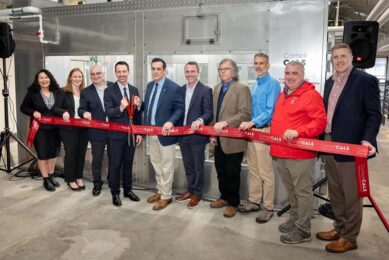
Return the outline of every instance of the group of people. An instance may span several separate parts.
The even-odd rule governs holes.
[[[210,203],[210,208],[224,208],[224,217],[234,217],[238,211],[244,213],[259,212],[256,218],[257,223],[267,223],[273,217],[274,185],[274,174],[278,174],[287,191],[290,206],[290,218],[279,227],[281,242],[293,244],[311,240],[311,220],[313,212],[313,174],[317,153],[278,145],[225,137],[210,137],[201,135],[169,136],[169,131],[176,126],[190,126],[193,131],[204,125],[212,125],[218,134],[228,127],[265,132],[290,142],[298,137],[311,138],[365,145],[369,147],[369,156],[373,157],[377,150],[376,136],[379,130],[381,119],[378,82],[376,78],[352,67],[352,51],[348,45],[341,43],[332,47],[332,62],[335,74],[326,81],[323,98],[315,89],[314,85],[304,79],[304,65],[296,61],[289,62],[285,68],[284,80],[285,86],[282,91],[279,82],[269,75],[270,62],[267,54],[259,53],[254,56],[254,67],[257,78],[250,93],[249,87],[239,82],[238,65],[231,59],[223,59],[219,64],[218,71],[221,82],[212,89],[199,81],[199,66],[194,60],[185,64],[184,71],[187,84],[181,87],[166,77],[166,62],[158,57],[151,61],[152,81],[147,84],[144,101],[139,98],[138,89],[128,83],[130,68],[126,62],[121,61],[115,64],[116,83],[105,82],[103,68],[97,64],[90,68],[91,85],[84,89],[84,79],[81,69],[70,70],[66,87],[60,89],[50,71],[42,70],[37,73],[21,106],[22,112],[38,120],[42,116],[60,116],[66,121],[73,117],[122,123],[161,126],[163,135],[157,136],[148,136],[150,159],[155,172],[158,191],[146,200],[153,205],[153,210],[162,210],[172,202],[172,186],[174,174],[175,144],[179,144],[182,155],[187,181],[187,191],[174,199],[178,202],[186,202],[188,208],[195,208],[202,200],[204,181],[205,147],[207,143],[215,144],[214,157],[220,193],[220,198]],[[61,139],[65,148],[64,171],[65,179],[70,189],[77,191],[85,189],[82,177],[88,139],[92,148],[93,196],[99,196],[102,186],[102,159],[106,146],[109,160],[108,181],[114,206],[121,206],[120,185],[121,180],[124,196],[133,201],[141,200],[132,190],[132,168],[136,146],[142,144],[143,136],[93,129],[87,129],[71,126],[57,127],[49,125],[41,125],[34,142],[44,187],[51,192],[60,185],[53,176],[55,161],[58,155]],[[325,154],[324,159],[332,209],[335,215],[334,230],[317,233],[316,238],[330,242],[325,248],[330,252],[343,252],[357,248],[357,240],[362,220],[362,199],[357,196],[354,157]],[[241,165],[246,150],[247,152],[249,198],[243,206],[239,194]],[[134,115],[129,114],[128,106],[134,107]]]

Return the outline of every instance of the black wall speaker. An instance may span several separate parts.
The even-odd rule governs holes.
[[[378,31],[379,26],[378,22],[374,21],[351,21],[344,24],[343,42],[348,44],[351,48],[353,53],[353,66],[357,68],[369,68],[373,67],[375,63],[377,47]]]
[[[2,22],[0,24],[0,58],[7,58],[11,56],[15,49],[15,43],[12,37],[11,30],[10,26],[6,23]]]

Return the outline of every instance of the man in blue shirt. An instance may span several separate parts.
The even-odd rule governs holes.
[[[273,215],[274,187],[274,175],[272,170],[271,159],[269,153],[270,145],[256,141],[248,142],[247,156],[247,160],[249,172],[248,179],[249,194],[248,203],[239,207],[239,212],[246,213],[260,210],[260,204],[262,199],[264,208],[259,213],[256,219],[257,223],[265,223],[270,220]],[[268,54],[259,53],[254,55],[254,68],[257,75],[257,79],[253,86],[252,95],[252,110],[251,121],[241,123],[240,129],[245,130],[251,129],[268,133],[270,130],[270,126],[275,105],[281,90],[279,82],[270,76],[268,72],[270,67]]]

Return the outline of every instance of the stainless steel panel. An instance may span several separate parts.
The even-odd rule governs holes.
[[[26,23],[15,21],[14,24],[17,47],[15,55],[16,63],[17,107],[26,92],[26,88],[31,82],[36,71],[44,66],[42,56],[64,55],[68,56],[97,55],[134,55],[134,82],[143,96],[146,84],[150,79],[147,69],[149,65],[148,57],[157,56],[170,57],[167,64],[180,64],[172,69],[171,73],[176,73],[178,82],[182,84],[181,66],[187,61],[183,58],[197,58],[199,54],[221,55],[203,62],[208,65],[208,83],[213,86],[217,81],[213,75],[217,75],[216,68],[219,57],[231,57],[241,64],[241,73],[247,76],[245,83],[251,84],[250,65],[253,53],[262,51],[270,54],[271,69],[270,73],[282,82],[285,59],[304,59],[306,64],[306,78],[317,84],[319,91],[323,86],[326,43],[327,1],[323,0],[258,1],[240,0],[204,0],[200,9],[198,0],[137,0],[123,2],[52,8],[43,8],[45,39],[52,40],[59,38],[58,45],[41,45],[33,34],[38,30],[38,24],[34,22]],[[182,17],[188,15],[196,15],[200,13],[217,13],[220,18],[220,43],[212,45],[206,44],[188,46],[182,44]],[[134,165],[134,184],[154,187],[155,181],[153,170],[143,145],[136,153]],[[211,161],[207,161],[205,190],[206,196],[214,198],[219,196],[215,169]],[[175,191],[185,191],[186,183],[182,160],[177,158],[174,186]],[[276,206],[280,207],[285,201],[286,195],[278,178],[276,184]],[[247,167],[243,164],[241,193],[243,199],[247,198],[247,187],[246,183]],[[27,127],[25,117],[18,113],[18,121],[19,133],[27,134]],[[320,170],[316,166],[315,179],[320,175]],[[90,163],[89,150],[86,165]],[[85,171],[89,171],[88,165]]]
[[[219,14],[220,20],[220,44],[187,45],[182,44],[182,18],[186,16],[198,15],[198,8],[173,9],[153,10],[146,10],[144,13],[144,29],[146,33],[144,42],[146,53],[185,53],[195,51],[205,53],[217,51],[227,53],[231,51],[256,51],[263,50],[268,48],[268,40],[269,14],[268,10],[270,3],[264,3],[260,4],[253,4],[222,6],[206,6],[202,8],[203,14]]]
[[[319,92],[324,88],[324,83],[322,75],[323,67],[326,56],[325,52],[326,32],[327,21],[326,10],[328,7],[328,1],[286,1],[273,3],[270,9],[270,16],[269,43],[271,66],[270,72],[278,79],[282,82],[284,72],[285,62],[295,60],[305,63],[305,78],[309,81],[315,84],[316,88]]]

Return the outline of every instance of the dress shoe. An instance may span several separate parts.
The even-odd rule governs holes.
[[[160,200],[154,205],[152,209],[156,211],[161,210],[167,207],[172,201],[172,199],[162,199]]]
[[[92,195],[94,196],[98,196],[102,193],[101,192],[102,185],[95,185],[92,191]]]
[[[220,208],[224,207],[228,205],[228,202],[222,199],[217,199],[219,200],[213,201],[211,202],[210,205],[211,208]]]
[[[126,197],[130,199],[131,201],[135,201],[136,202],[140,201],[140,199],[133,191],[129,191],[129,192],[124,194],[124,197]]]
[[[67,182],[68,187],[73,191],[80,191],[79,187],[78,186],[76,187],[72,187],[70,184],[70,182]]]
[[[114,194],[116,195],[112,195],[112,201],[113,205],[117,206],[118,207],[122,206],[122,204],[119,194]]]
[[[60,187],[60,185],[55,179],[54,174],[49,174],[48,177],[48,179],[54,187]]]
[[[148,203],[155,203],[159,201],[160,201],[161,197],[161,194],[157,193],[153,194],[155,195],[150,196],[147,200]]]
[[[51,191],[52,192],[56,190],[54,186],[52,184],[47,177],[45,178],[44,176],[43,180],[43,184],[44,188],[48,191]]]
[[[330,241],[334,241],[340,238],[340,234],[334,229],[333,229],[329,231],[318,232],[316,235],[316,236],[319,240]]]
[[[224,212],[223,215],[224,217],[231,218],[235,216],[238,210],[237,207],[235,207],[227,206],[227,207]]]
[[[353,243],[348,240],[344,238],[340,237],[340,238],[333,242],[326,245],[325,249],[327,250],[325,251],[336,253],[343,253],[347,251],[357,249],[357,244],[355,243]]]
[[[187,206],[187,208],[191,209],[195,207],[202,202],[202,198],[200,196],[196,195],[192,195],[192,197],[188,203]]]
[[[186,192],[181,196],[177,197],[174,199],[178,202],[183,202],[191,199],[192,195],[191,193],[187,192]]]

